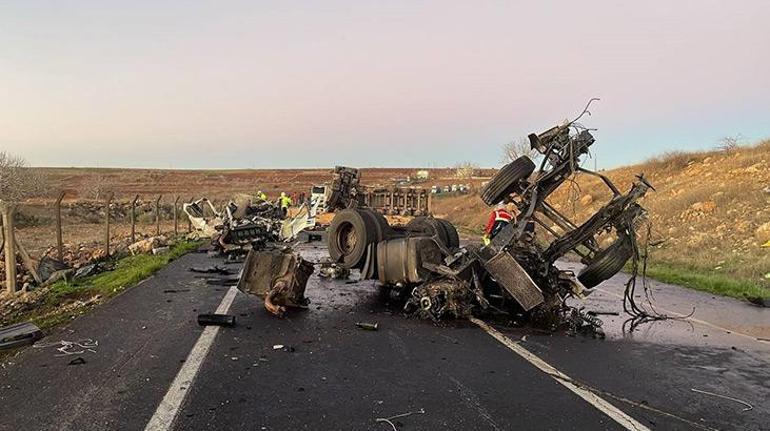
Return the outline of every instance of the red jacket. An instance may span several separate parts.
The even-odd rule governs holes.
[[[485,229],[485,234],[490,235],[494,227],[495,223],[499,221],[501,222],[510,223],[513,218],[511,213],[504,209],[498,209],[493,211],[490,215],[489,219]]]

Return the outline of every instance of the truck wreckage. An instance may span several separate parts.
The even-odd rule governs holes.
[[[634,270],[640,256],[636,230],[645,220],[646,212],[638,202],[652,186],[640,174],[627,193],[622,193],[605,175],[580,167],[580,161],[595,141],[589,130],[578,124],[577,119],[539,134],[529,134],[530,147],[543,157],[538,168],[528,156],[523,156],[502,167],[481,191],[481,198],[486,204],[511,203],[518,209],[519,217],[507,226],[486,246],[472,244],[461,247],[457,230],[449,221],[430,217],[417,217],[404,227],[391,227],[382,215],[368,208],[356,206],[345,209],[336,214],[328,230],[328,249],[332,260],[344,268],[360,270],[361,278],[377,280],[391,291],[392,296],[405,299],[405,312],[436,321],[446,317],[462,318],[482,314],[504,314],[531,323],[552,326],[569,319],[576,325],[596,326],[596,320],[564,305],[568,297],[583,297],[599,284],[619,272],[629,259],[634,259]],[[578,226],[545,200],[576,172],[599,177],[612,193],[612,199]],[[570,252],[578,255],[585,266],[578,274],[556,268],[555,262]],[[613,238],[609,247],[600,247],[599,236]],[[635,272],[626,289],[633,289]],[[537,230],[527,228],[534,223],[541,227]],[[540,237],[551,235],[550,242]]]
[[[298,233],[307,228],[315,226],[315,218],[318,202],[314,205],[302,204],[294,216],[287,218],[283,218],[280,206],[269,201],[259,200],[254,203],[249,202],[238,205],[234,202],[229,202],[222,211],[218,211],[208,199],[204,198],[193,202],[184,204],[183,209],[199,236],[212,238],[211,245],[215,251],[224,252],[236,250],[260,249],[269,243],[291,241]]]
[[[251,242],[252,246],[243,268],[238,286],[243,291],[264,297],[267,310],[281,316],[288,306],[306,306],[305,286],[314,267],[289,248],[263,247],[266,242],[287,240],[309,225],[319,204],[337,210],[327,231],[328,250],[332,264],[343,273],[358,269],[361,279],[377,280],[395,299],[402,300],[406,314],[434,320],[485,315],[505,315],[518,322],[553,327],[569,321],[573,328],[588,327],[598,328],[597,320],[565,304],[569,297],[583,298],[596,286],[618,273],[631,258],[633,272],[626,287],[625,310],[636,317],[645,313],[632,301],[640,254],[636,231],[646,220],[646,211],[638,202],[653,186],[640,174],[627,193],[623,193],[603,174],[580,167],[580,163],[595,140],[589,129],[576,122],[579,118],[529,137],[530,145],[543,158],[538,167],[530,157],[522,156],[502,167],[481,190],[480,197],[488,205],[511,204],[518,209],[518,217],[499,232],[488,245],[472,244],[461,246],[457,230],[449,221],[429,216],[416,217],[404,226],[391,226],[382,214],[366,206],[357,194],[360,177],[357,169],[336,167],[330,197],[313,200],[305,215],[290,222],[281,221],[269,213],[275,208],[247,209],[250,221],[242,223],[235,208],[227,206],[215,239],[216,244]],[[546,201],[550,195],[577,173],[599,177],[612,193],[611,199],[582,224],[576,224]],[[569,253],[577,255],[585,266],[578,274],[557,268],[556,261]],[[184,210],[197,216],[203,213],[200,200]]]

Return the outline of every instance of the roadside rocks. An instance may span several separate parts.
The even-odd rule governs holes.
[[[161,235],[147,238],[136,242],[128,246],[128,249],[132,255],[141,254],[147,254],[153,252],[154,249],[157,249],[168,245],[168,240],[165,236]]]

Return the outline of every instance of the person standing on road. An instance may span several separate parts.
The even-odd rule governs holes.
[[[499,204],[490,214],[485,230],[484,236],[482,237],[484,245],[489,245],[494,237],[506,226],[511,223],[513,216],[506,208],[504,204]]]

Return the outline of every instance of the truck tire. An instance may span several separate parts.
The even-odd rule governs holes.
[[[435,219],[438,220],[446,231],[448,240],[447,245],[450,248],[458,248],[460,245],[460,239],[457,230],[454,225],[450,222],[444,219]]]
[[[593,288],[614,275],[620,271],[628,260],[633,256],[633,248],[629,237],[621,237],[608,247],[596,254],[592,260],[579,273],[577,279],[587,288]]]
[[[348,269],[359,268],[364,264],[368,245],[377,241],[377,227],[372,217],[358,209],[345,209],[336,214],[329,228],[328,235],[328,248],[331,259]]]
[[[406,230],[413,232],[431,236],[438,235],[438,239],[445,246],[450,248],[459,246],[459,237],[456,230],[448,221],[425,216],[422,216],[413,218],[406,226]]]
[[[389,239],[393,236],[393,230],[384,216],[380,213],[370,208],[360,208],[359,210],[374,224],[376,237],[374,242],[378,242]]]
[[[488,205],[494,205],[502,201],[508,195],[514,191],[519,182],[528,178],[535,169],[535,165],[529,157],[522,156],[501,168],[495,175],[484,187],[481,192],[481,199]]]

